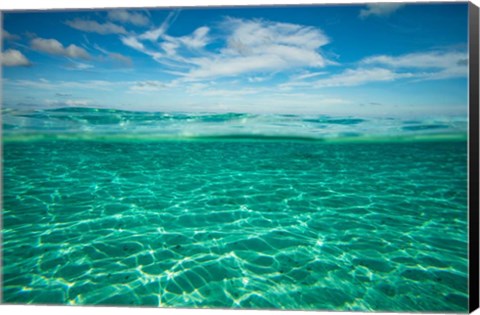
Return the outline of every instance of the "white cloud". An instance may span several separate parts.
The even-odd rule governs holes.
[[[104,35],[109,34],[126,34],[127,32],[124,27],[115,24],[110,22],[103,23],[99,23],[95,21],[91,20],[73,19],[75,20],[71,20],[64,22],[69,26],[75,29],[87,32],[92,32]]]
[[[300,71],[302,72],[291,75],[288,81],[277,86],[282,90],[291,90],[295,88],[304,87],[312,87],[312,79],[313,81],[316,77],[324,75],[328,75],[328,72],[324,71],[310,72],[312,71]]]
[[[203,52],[202,50],[210,41],[208,34],[210,30],[208,27],[203,26],[196,29],[192,34],[184,36],[178,37],[173,37],[166,34],[161,35],[160,37],[164,42],[159,43],[159,47],[164,51],[155,58],[158,62],[162,62],[162,60],[167,58],[176,63],[193,63],[193,61],[181,56],[178,52],[178,50],[184,48],[194,52],[198,54]]]
[[[253,56],[237,57],[217,57],[213,59],[202,58],[197,60],[198,67],[185,74],[185,79],[187,80],[208,79],[218,77],[230,77],[248,73],[252,73],[272,71],[288,68],[289,65],[287,61],[276,56],[262,55],[251,55]]]
[[[131,36],[127,37],[122,37],[120,38],[123,44],[132,48],[139,51],[145,51],[146,49],[144,45],[135,37]]]
[[[191,92],[196,92],[205,90],[213,85],[213,83],[204,83],[194,82],[196,83],[192,83],[186,86],[187,90]]]
[[[399,3],[374,3],[370,4],[366,4],[367,8],[360,11],[360,18],[366,18],[370,16],[378,16],[383,17],[388,16],[402,7],[406,5],[405,4]]]
[[[31,64],[30,62],[20,51],[12,49],[8,49],[1,54],[1,64],[5,66],[11,67],[20,66],[30,66]]]
[[[310,67],[323,67],[329,63],[318,51],[320,47],[326,45],[329,41],[322,31],[312,27],[294,24],[272,22],[263,20],[245,20],[233,18],[228,18],[221,26],[228,34],[226,41],[226,45],[219,54],[191,60],[197,66],[188,72],[185,77],[193,80],[198,79],[239,75],[247,73],[272,72],[295,68]]]
[[[113,60],[121,64],[126,66],[131,67],[133,63],[131,58],[118,53],[109,53],[108,56]]]
[[[410,79],[415,81],[424,80],[435,80],[459,77],[466,77],[468,68],[467,54],[462,52],[452,52],[439,51],[435,52],[421,52],[395,56],[380,55],[366,58],[358,62],[358,67],[354,69],[347,69],[340,73],[317,80],[311,78],[321,75],[327,75],[327,72],[307,72],[297,75],[291,76],[289,81],[281,84],[278,87],[283,90],[289,90],[300,87],[307,88],[332,87],[345,86],[356,86],[376,82],[394,81],[400,79]]]
[[[102,48],[99,46],[95,44],[94,47],[96,49],[105,55],[111,60],[115,62],[125,66],[130,67],[133,65],[132,59],[131,58],[118,53],[111,52],[107,50]]]
[[[438,52],[430,52],[414,53],[398,56],[391,56],[383,55],[370,57],[361,61],[362,64],[367,65],[381,65],[396,69],[408,68],[425,71],[423,73],[419,73],[418,76],[427,79],[442,79],[466,76],[468,69],[468,57],[466,53],[460,52]]]
[[[263,82],[271,78],[271,76],[255,76],[251,77],[248,77],[248,81],[252,83],[258,83]]]
[[[226,28],[232,34],[227,38],[228,44],[227,50],[240,54],[250,53],[261,48],[269,47],[272,45],[286,45],[294,47],[302,47],[310,50],[314,50],[321,46],[325,45],[329,42],[328,38],[318,29],[312,27],[286,23],[273,22],[259,19],[255,20],[246,20],[235,18],[227,18],[222,25],[222,28]]]
[[[365,69],[367,68],[359,68],[357,69],[348,69],[339,74],[333,75],[327,78],[314,81],[313,84],[314,87],[328,87],[351,86],[355,86],[375,82],[382,82],[391,81],[402,78],[409,78],[414,76],[410,73],[397,73],[389,69],[377,68]]]
[[[162,24],[159,28],[149,31],[137,37],[130,37],[123,40],[124,44],[153,57],[158,62],[166,63],[166,58],[178,63],[190,63],[187,59],[182,57],[178,54],[177,50],[181,48],[185,48],[190,50],[199,51],[205,47],[210,41],[208,36],[209,28],[204,26],[197,28],[192,34],[179,37],[170,36],[166,34],[166,30],[171,22],[168,22],[170,15]],[[144,45],[139,41],[146,40],[156,42],[159,40],[158,47],[164,51],[160,52],[146,49]]]
[[[210,40],[208,36],[209,28],[204,26],[197,28],[192,34],[184,36],[176,37],[170,36],[166,34],[168,28],[175,19],[178,14],[176,12],[172,12],[167,17],[160,27],[151,30],[144,33],[139,36],[130,36],[121,38],[122,42],[126,45],[150,56],[159,63],[169,63],[174,62],[173,66],[177,63],[188,63],[189,61],[179,55],[177,51],[178,49],[183,47],[190,50],[200,50],[208,44]],[[158,46],[152,49],[146,48],[145,44],[141,41],[148,41],[159,44]],[[160,48],[162,51],[154,50]]]
[[[66,47],[65,47],[58,41],[54,39],[35,38],[31,42],[31,48],[37,51],[44,52],[49,54],[68,57],[73,58],[89,59],[91,58],[87,51],[82,48],[72,44]]]
[[[175,57],[176,53],[177,55],[177,50],[180,46],[180,44],[175,42],[164,42],[160,44],[160,46],[164,51],[167,56],[171,57]]]
[[[172,68],[184,68],[180,71],[166,70],[171,74],[182,76],[184,81],[193,81],[250,74],[252,78],[259,73],[267,76],[273,72],[308,67],[322,67],[333,63],[323,57],[319,51],[320,47],[328,44],[329,40],[321,30],[313,27],[294,24],[273,22],[259,19],[251,20],[246,20],[235,18],[227,18],[218,25],[224,35],[224,46],[215,52],[207,52],[204,48],[213,41],[209,36],[210,28],[205,26],[200,27],[188,35],[175,37],[167,34],[168,27],[172,24],[178,14],[171,12],[159,27],[146,32],[138,36],[134,35],[121,37],[123,44],[152,57],[156,61]]]
[[[146,32],[140,36],[141,41],[142,40],[148,40],[154,42],[156,42],[160,37],[160,36],[164,35],[170,26],[176,19],[178,16],[178,11],[172,11],[174,12],[170,12],[166,18],[159,27]]]
[[[113,82],[102,80],[71,81],[52,81],[41,78],[37,80],[10,80],[3,82],[11,87],[22,88],[49,89],[61,89],[65,90],[68,89],[109,90],[119,86],[119,82]]]
[[[220,89],[214,88],[216,89],[209,89],[197,90],[196,93],[204,96],[213,97],[222,97],[229,98],[239,96],[251,95],[258,94],[262,92],[262,90],[257,88],[248,88],[234,89],[236,90],[230,89]]]
[[[313,72],[306,71],[300,74],[296,74],[290,78],[294,81],[299,81],[312,78],[315,77],[328,74],[325,71]]]
[[[91,101],[87,100],[79,99],[67,99],[63,100],[45,100],[45,103],[50,106],[63,106],[67,107],[68,106],[72,107],[83,106],[87,106],[91,104]]]
[[[94,68],[94,66],[90,64],[81,63],[75,62],[70,62],[65,68],[69,70],[85,70],[89,69]]]
[[[20,39],[20,36],[13,34],[12,34],[7,31],[3,29],[2,34],[2,38],[9,41],[15,41]]]
[[[163,26],[158,29],[149,31],[139,36],[130,36],[122,37],[121,40],[123,44],[143,53],[151,57],[156,61],[173,67],[178,66],[179,63],[190,63],[187,59],[182,57],[177,53],[177,49],[184,47],[191,50],[201,50],[206,44],[207,46],[209,40],[207,34],[210,28],[206,27],[201,27],[197,29],[190,35],[179,37],[174,37],[164,34]],[[142,41],[155,41],[159,39],[163,40],[158,44],[158,48],[147,48]],[[158,51],[159,47],[162,51]]]
[[[375,56],[367,58],[361,61],[364,64],[382,64],[398,68],[403,67],[428,68],[447,68],[460,63],[466,59],[467,57],[466,53],[456,52],[424,52],[420,53],[413,53],[395,57],[384,55]]]
[[[156,42],[159,38],[161,36],[166,32],[166,26],[164,26],[165,22],[163,25],[159,27],[148,31],[139,36],[139,39],[144,40],[148,40],[154,42]]]
[[[147,16],[144,15],[138,12],[130,12],[126,10],[122,9],[117,9],[108,12],[108,17],[110,20],[119,22],[124,24],[128,23],[132,24],[136,26],[147,26],[150,22]]]
[[[161,62],[161,61],[164,56],[163,54],[157,51],[154,51],[150,49],[147,49],[143,43],[139,41],[137,37],[133,36],[130,36],[126,37],[121,37],[120,39],[124,45],[125,45],[136,50],[141,52],[151,57],[155,60],[159,62]]]
[[[136,81],[129,89],[129,90],[134,91],[148,92],[153,91],[163,90],[167,88],[172,87],[172,84],[160,81]]]
[[[207,27],[203,26],[196,29],[190,36],[185,36],[177,38],[179,39],[173,38],[169,41],[176,43],[174,42],[178,41],[184,45],[188,48],[193,49],[199,49],[205,47],[209,42],[208,33],[210,29]]]

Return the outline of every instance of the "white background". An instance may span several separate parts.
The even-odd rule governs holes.
[[[81,0],[60,1],[56,0],[0,0],[0,10],[23,9],[99,8],[122,7],[153,7],[223,5],[236,5],[283,4],[311,4],[340,3],[365,3],[365,1],[353,0],[257,0],[232,0],[227,2],[216,0],[179,0],[171,1],[151,0]],[[332,312],[316,312],[282,311],[232,310],[222,310],[204,309],[200,310],[184,309],[109,307],[98,307],[44,306],[10,306],[2,305],[0,308],[0,314],[21,314],[50,315],[63,314],[67,315],[72,314],[101,314],[130,315],[134,314],[145,315],[151,314],[160,315],[168,314],[179,315],[191,314],[198,315],[220,314],[235,315],[288,315],[292,314],[303,315],[332,315]],[[369,2],[429,2],[424,0],[420,1],[405,0],[403,1],[385,1],[381,0]],[[339,314],[352,315],[368,314],[368,313],[343,312]],[[374,313],[380,315],[392,315],[397,313]],[[474,0],[473,3],[480,7],[480,0]],[[451,1],[437,0],[434,2],[453,2]],[[480,311],[477,311],[473,314],[480,315]]]

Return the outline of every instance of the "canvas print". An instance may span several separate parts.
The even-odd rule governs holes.
[[[13,11],[2,13],[2,178],[2,302],[9,304],[37,304],[351,311],[467,312],[468,308],[467,147],[468,117],[468,3],[316,5]]]

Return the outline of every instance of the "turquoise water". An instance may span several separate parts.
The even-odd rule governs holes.
[[[228,114],[202,115],[142,113],[87,109],[63,109],[42,111],[3,111],[3,303],[158,306],[326,310],[466,312],[468,307],[467,272],[467,161],[466,122],[461,119],[402,120],[347,117]]]

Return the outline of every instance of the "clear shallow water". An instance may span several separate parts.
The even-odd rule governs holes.
[[[59,129],[49,128],[57,124],[48,111],[31,114],[38,123],[30,123],[31,117],[10,116],[5,119],[26,119],[21,128],[4,128],[3,177],[3,298],[5,303],[133,305],[173,307],[274,308],[287,309],[467,312],[467,144],[451,125],[439,135],[430,129],[406,130],[375,137],[358,128],[377,129],[361,118],[323,118],[337,121],[322,124],[339,125],[348,132],[363,135],[343,137],[336,133],[320,137],[331,141],[311,141],[311,131],[304,140],[301,127],[281,137],[264,132],[258,137],[243,137],[224,131],[225,119],[205,124],[217,131],[216,137],[198,137],[212,132],[196,131],[193,138],[177,131],[193,128],[190,122],[178,123],[174,137],[163,137],[165,128],[153,123],[158,138],[144,132],[118,133],[119,121],[104,113],[96,118],[112,121],[71,123],[78,111],[90,113],[94,110],[73,110],[59,120],[68,122]],[[149,114],[132,113],[143,122]],[[80,133],[89,124],[96,127]]]

